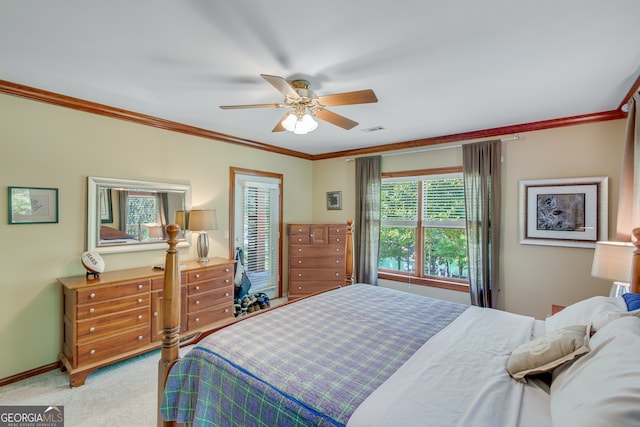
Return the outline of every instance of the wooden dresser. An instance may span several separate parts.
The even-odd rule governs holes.
[[[346,240],[347,224],[289,224],[289,298],[297,298],[321,291],[345,285]]]
[[[88,375],[100,367],[161,347],[162,331],[162,299],[164,275],[163,270],[152,270],[150,266],[132,269],[106,272],[97,278],[78,276],[57,279],[62,284],[63,296],[63,350],[60,357],[64,367],[69,371],[71,387],[83,385]],[[207,329],[207,325],[226,320],[233,321],[233,260],[212,257],[208,263],[188,261],[182,263],[181,276],[181,337],[189,337]]]

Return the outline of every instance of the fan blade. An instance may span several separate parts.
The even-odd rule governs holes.
[[[326,121],[330,123],[345,129],[348,130],[358,125],[358,123],[338,114],[337,114],[325,109],[325,110],[316,111],[315,116],[322,120]]]
[[[319,103],[324,106],[332,106],[347,105],[369,103],[376,103],[378,100],[373,90],[369,89],[365,90],[329,95],[321,96],[317,97]]]
[[[283,127],[282,122],[290,113],[288,112],[283,115],[283,116],[272,130],[272,132],[279,132],[287,130]]]
[[[261,78],[262,77],[272,85],[279,91],[284,95],[294,99],[301,97],[298,94],[284,78],[277,76],[268,75],[264,74],[261,74]]]
[[[223,109],[235,109],[256,108],[282,108],[286,106],[283,104],[278,103],[274,103],[272,104],[257,104],[241,105],[237,105],[221,106],[218,108]]]

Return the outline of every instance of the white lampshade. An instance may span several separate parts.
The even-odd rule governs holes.
[[[629,291],[629,283],[631,279],[631,273],[633,253],[635,246],[628,242],[604,242],[596,242],[591,274],[595,277],[606,279],[614,281],[610,294],[610,296],[617,296]]]
[[[187,213],[187,229],[194,231],[201,231],[212,230],[217,229],[217,216],[215,210],[192,210]]]

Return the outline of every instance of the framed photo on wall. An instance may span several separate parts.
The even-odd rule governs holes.
[[[327,209],[330,210],[340,210],[342,209],[341,198],[341,191],[334,191],[330,192],[327,192]]]
[[[594,248],[596,241],[607,240],[608,236],[607,224],[608,220],[608,177],[587,177],[583,178],[528,180],[520,180],[520,219],[520,243],[525,244]]]
[[[58,223],[58,188],[52,188],[14,187],[8,187],[8,224],[15,224],[42,223]]]

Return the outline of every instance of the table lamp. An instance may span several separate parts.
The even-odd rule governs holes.
[[[618,296],[630,292],[630,285],[632,258],[635,247],[631,242],[625,242],[601,241],[596,243],[592,267],[592,276],[605,279],[613,280],[613,284],[611,288],[610,295],[612,297]]]
[[[197,247],[198,261],[203,262],[208,262],[209,242],[207,231],[217,229],[217,218],[215,210],[192,210],[187,213],[187,229],[193,231],[198,231],[199,233],[197,241]]]

